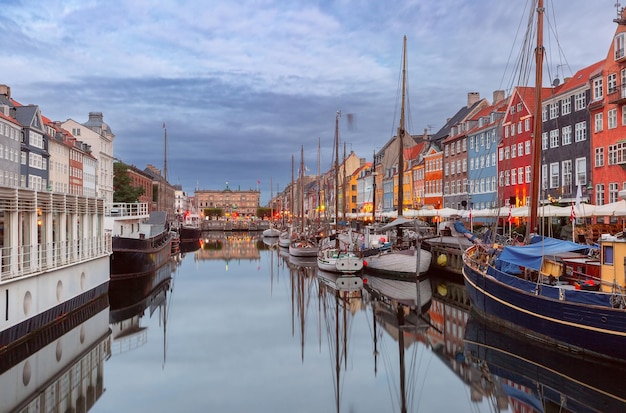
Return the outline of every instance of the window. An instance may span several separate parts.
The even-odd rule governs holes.
[[[579,185],[583,186],[587,184],[587,180],[586,159],[585,157],[581,157],[576,159],[576,184]]]
[[[622,126],[625,126],[626,124],[626,106],[622,106],[621,108],[622,112]]]
[[[524,122],[525,122],[525,131],[529,131],[530,129],[530,118],[526,118]]]
[[[517,183],[517,175],[514,169],[513,171],[512,169],[511,174],[511,185],[516,185]]]
[[[607,128],[609,129],[613,129],[617,127],[617,110],[618,109],[615,108],[611,109],[607,112]]]
[[[587,129],[586,122],[584,121],[575,124],[575,142],[578,142],[585,141],[587,136]]]
[[[615,60],[619,60],[623,58],[625,55],[625,39],[626,33],[620,33],[615,36],[614,40],[614,44]]]
[[[604,148],[602,147],[597,147],[595,150],[595,167],[600,167],[604,166]]]
[[[614,253],[613,246],[611,245],[603,245],[603,255],[602,253],[603,259],[603,264],[606,265],[613,265],[614,263]]]
[[[550,131],[550,148],[557,148],[559,143],[559,130],[557,129],[555,129]]]
[[[572,190],[572,161],[570,160],[566,160],[561,163],[562,172],[562,184],[571,194]]]
[[[547,106],[543,106],[542,109],[542,121],[544,122],[548,120],[548,110]]]
[[[605,205],[605,201],[604,184],[596,184],[595,189],[596,200],[595,204],[598,205]]]
[[[548,166],[545,164],[542,165],[541,180],[541,187],[543,190],[547,189],[548,185]]]
[[[548,148],[548,134],[547,132],[543,132],[542,135],[542,150],[547,150]]]
[[[611,203],[617,202],[619,200],[618,197],[619,186],[618,183],[609,183],[609,197],[608,202]]]
[[[550,166],[550,188],[558,188],[559,184],[559,164],[557,163],[551,163]]]
[[[511,158],[516,158],[517,156],[517,145],[513,144],[512,146],[511,144]]]
[[[572,98],[568,97],[562,100],[561,101],[561,111],[563,115],[569,114],[571,111],[571,99]]]
[[[561,144],[564,145],[568,145],[572,143],[571,129],[571,125],[569,125],[562,128]]]
[[[601,132],[603,129],[603,113],[596,113],[594,116],[594,122],[595,132]]]
[[[616,73],[612,73],[607,75],[607,93],[609,94],[617,92],[617,75]]]
[[[524,176],[524,169],[523,167],[519,167],[517,173],[518,171],[518,182],[521,183],[523,182]]]
[[[550,119],[554,119],[558,117],[559,115],[559,107],[558,103],[553,103],[549,105],[550,115]]]
[[[593,101],[598,100],[603,98],[603,79],[600,77],[593,80]]]
[[[608,165],[614,165],[626,163],[626,143],[622,142],[616,144],[608,146]]]
[[[524,152],[523,143],[518,143],[518,152],[519,156],[522,156]]]
[[[528,139],[525,143],[525,154],[528,155],[531,153],[531,141],[529,140]]]
[[[575,107],[575,111],[586,109],[586,97],[585,92],[582,92],[575,95],[574,98]]]

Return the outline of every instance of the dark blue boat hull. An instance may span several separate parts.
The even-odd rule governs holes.
[[[464,283],[472,304],[472,310],[480,317],[515,330],[530,337],[566,348],[572,351],[591,354],[626,359],[626,310],[580,302],[567,302],[559,299],[559,294],[577,295],[585,299],[583,291],[561,291],[556,287],[541,285],[539,295],[534,292],[537,284],[499,271],[492,267],[488,267],[487,275],[465,262],[463,268]]]

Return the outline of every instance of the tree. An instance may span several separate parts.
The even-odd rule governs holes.
[[[114,192],[113,201],[123,203],[131,203],[138,202],[138,197],[144,194],[144,188],[133,186],[128,172],[129,166],[119,161],[114,163],[114,169],[113,188]]]

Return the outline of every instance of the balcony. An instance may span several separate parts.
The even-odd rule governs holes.
[[[607,97],[608,103],[613,104],[622,104],[626,103],[626,85],[622,85],[612,89],[608,89]]]

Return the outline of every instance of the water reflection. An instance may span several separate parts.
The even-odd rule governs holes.
[[[171,296],[173,285],[172,273],[178,263],[173,260],[144,277],[115,280],[111,281],[109,287],[110,314],[109,319],[112,335],[112,354],[115,355],[134,350],[146,344],[148,335],[147,328],[142,326],[142,319],[147,313],[150,318],[156,313],[162,330],[163,338],[163,365],[165,364],[167,351],[167,320],[168,300]]]
[[[333,367],[333,386],[336,412],[342,411],[341,388],[349,369],[348,356],[352,322],[359,313],[371,318],[371,325],[375,376],[380,373],[379,361],[382,360],[389,387],[392,391],[392,411],[418,411],[420,393],[430,377],[420,364],[426,353],[434,354],[465,388],[470,409],[479,410],[486,406],[492,411],[537,412],[549,411],[588,412],[624,411],[626,407],[626,388],[622,385],[626,377],[623,361],[605,365],[543,347],[525,339],[507,335],[475,321],[470,315],[470,303],[462,283],[454,278],[432,274],[427,286],[364,274],[364,288],[352,291],[340,291],[327,274],[317,270],[314,261],[294,258],[279,252],[275,253],[287,265],[292,281],[292,331],[300,337],[301,357],[304,363],[306,329],[315,328],[315,323],[307,319],[311,315],[307,308],[316,306],[319,312],[318,335],[326,338]],[[395,348],[383,343],[390,340],[395,343],[396,357],[389,358]],[[395,365],[391,365],[391,359],[397,360]]]
[[[211,231],[207,232],[203,232],[203,238],[201,248],[195,252],[195,260],[222,260],[227,263],[232,260],[247,260],[258,261],[260,258],[260,250],[265,249],[264,245],[258,234],[249,232],[222,232]]]
[[[12,344],[0,350],[0,411],[43,412],[55,412],[88,411],[104,393],[103,366],[110,353],[108,318],[108,303],[107,296],[103,295],[83,307],[72,312],[22,341]]]

